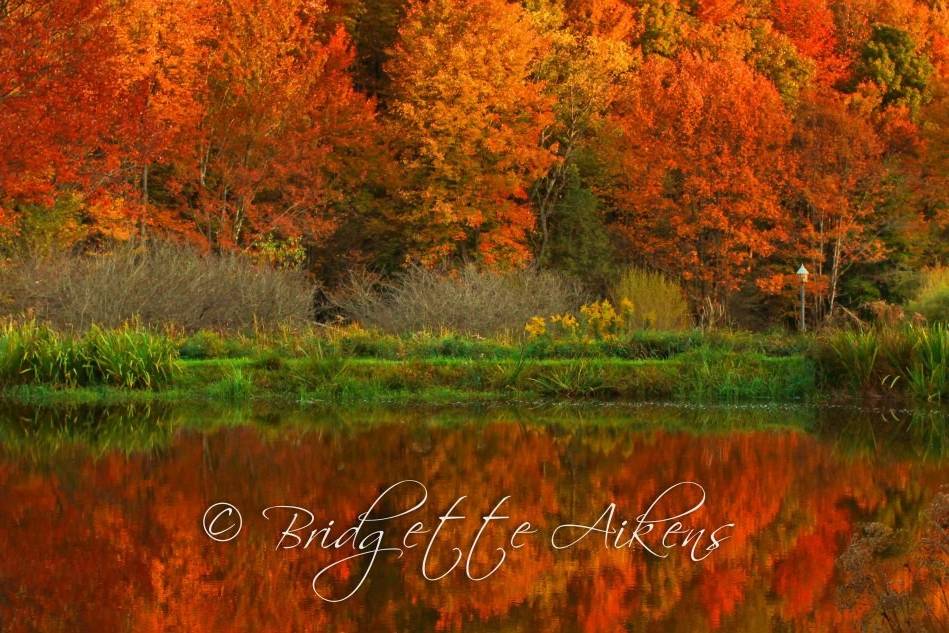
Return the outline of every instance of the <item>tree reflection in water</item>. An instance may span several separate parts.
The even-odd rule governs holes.
[[[844,631],[886,625],[879,592],[863,591],[870,578],[896,578],[885,590],[913,597],[928,623],[946,621],[945,603],[939,602],[938,565],[909,565],[925,545],[927,560],[945,565],[945,543],[932,549],[945,530],[933,532],[933,513],[925,511],[949,477],[943,412],[882,414],[867,411],[749,408],[614,407],[543,410],[400,410],[349,412],[130,405],[116,409],[5,407],[0,413],[0,619],[6,631],[615,631]],[[416,519],[430,524],[461,494],[474,512],[452,530],[472,535],[481,523],[479,515],[507,494],[512,524],[525,520],[547,527],[597,517],[611,501],[628,516],[643,510],[659,491],[680,480],[700,481],[708,493],[702,524],[734,523],[733,537],[703,563],[693,563],[684,551],[658,561],[637,550],[603,548],[602,540],[588,539],[570,550],[554,551],[544,537],[530,540],[488,581],[473,583],[457,572],[436,583],[420,576],[415,555],[382,559],[356,597],[336,606],[319,600],[309,587],[314,572],[341,556],[319,549],[273,551],[279,528],[259,518],[261,508],[288,502],[340,521],[352,521],[384,488],[404,478],[425,481],[431,497],[419,515],[392,520],[391,533],[402,535]],[[245,530],[233,543],[211,543],[199,525],[205,507],[222,499],[245,509]],[[904,548],[849,547],[853,534],[903,534]],[[490,569],[497,558],[489,539],[472,562],[477,569]],[[448,543],[432,552],[432,566],[444,568],[452,554]],[[342,586],[360,570],[342,565],[333,574]]]

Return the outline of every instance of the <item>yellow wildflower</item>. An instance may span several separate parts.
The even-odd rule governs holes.
[[[531,338],[542,336],[546,333],[546,321],[544,317],[538,316],[533,316],[524,327],[525,331]]]
[[[607,300],[584,305],[579,310],[584,317],[585,324],[594,336],[601,338],[609,338],[615,335],[614,330],[623,322],[611,303]]]

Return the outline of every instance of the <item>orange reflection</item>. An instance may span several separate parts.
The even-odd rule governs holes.
[[[381,631],[491,629],[535,631],[610,630],[683,631],[858,630],[871,607],[865,601],[846,611],[835,602],[841,574],[836,563],[861,522],[883,519],[910,527],[948,474],[942,463],[868,455],[844,456],[815,436],[789,431],[747,431],[699,436],[686,433],[587,428],[583,432],[527,425],[497,415],[490,423],[444,427],[391,423],[343,433],[286,431],[264,437],[251,427],[178,435],[168,448],[127,456],[113,451],[94,459],[79,450],[64,449],[43,463],[12,456],[0,460],[0,604],[0,618],[7,631]],[[455,499],[466,494],[467,517],[450,528],[457,537],[474,534],[484,512],[506,494],[511,525],[527,520],[546,529],[561,523],[596,518],[611,501],[626,518],[643,511],[658,492],[677,481],[700,481],[710,496],[695,520],[704,525],[735,524],[731,539],[701,564],[692,562],[684,550],[659,561],[638,550],[604,548],[600,539],[589,539],[566,551],[553,551],[545,535],[529,540],[488,580],[474,583],[457,572],[436,583],[425,580],[419,572],[420,547],[401,559],[385,554],[355,598],[337,606],[319,600],[309,587],[314,572],[341,556],[318,548],[273,551],[282,524],[263,520],[260,509],[286,503],[308,508],[322,521],[350,522],[386,487],[405,478],[426,482],[431,498],[417,515],[395,518],[385,529],[401,536],[417,519],[431,526]],[[232,543],[209,542],[199,524],[205,507],[224,499],[245,510],[245,531]],[[489,534],[471,562],[481,572],[491,568],[506,533]],[[432,549],[431,568],[445,569],[461,537]],[[342,589],[361,571],[357,562],[334,570],[333,579]],[[913,575],[899,578],[905,590],[917,580]],[[412,500],[395,496],[394,507]]]

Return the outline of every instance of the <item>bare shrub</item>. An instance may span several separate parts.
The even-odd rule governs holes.
[[[312,306],[312,286],[302,273],[276,270],[257,265],[243,256],[202,254],[189,248],[167,244],[156,244],[146,247],[124,246],[113,252],[79,257],[51,257],[31,259],[0,267],[0,314],[15,315],[30,313],[59,327],[80,329],[95,324],[110,328],[134,318],[149,326],[171,326],[191,331],[202,329],[231,329],[307,320]]]
[[[865,303],[864,307],[873,317],[873,321],[880,325],[890,326],[899,324],[905,321],[906,316],[902,307],[881,300]]]
[[[584,300],[581,285],[554,272],[527,270],[500,273],[486,272],[470,266],[449,275],[416,266],[394,281],[387,281],[368,273],[353,273],[345,286],[333,294],[332,298],[347,317],[365,326],[391,333],[444,330],[485,336],[505,332],[520,332],[527,320],[536,315],[575,311]]]

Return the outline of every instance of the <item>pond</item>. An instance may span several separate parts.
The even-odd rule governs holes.
[[[7,631],[742,631],[847,631],[878,622],[880,596],[852,579],[899,578],[899,588],[916,596],[906,609],[925,622],[945,617],[945,607],[926,589],[925,558],[913,554],[931,519],[928,509],[949,477],[944,413],[778,407],[594,406],[336,410],[275,408],[261,405],[226,408],[193,404],[55,408],[0,405],[0,630]],[[866,523],[875,523],[900,544],[858,571],[844,553]]]

